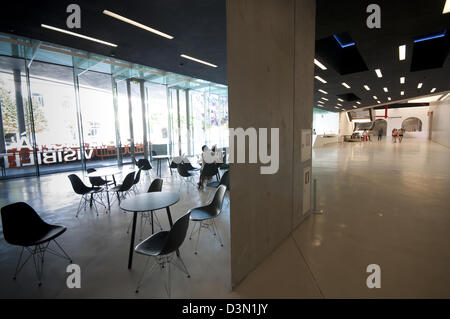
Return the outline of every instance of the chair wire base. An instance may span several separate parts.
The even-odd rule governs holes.
[[[218,243],[223,247],[223,243],[219,232],[215,222],[215,219],[211,219],[209,220],[204,220],[196,222],[193,227],[190,234],[189,239],[190,240],[191,240],[193,235],[197,234],[197,239],[194,253],[198,255],[198,245],[200,237],[201,229],[204,228],[208,229],[213,235],[215,239],[217,239]],[[198,224],[199,225],[197,230],[195,232],[196,225]]]
[[[16,267],[14,275],[13,280],[16,280],[17,276],[22,269],[28,261],[32,256],[34,264],[39,286],[43,285],[42,283],[44,260],[45,253],[47,252],[56,256],[67,260],[72,264],[72,259],[55,239],[54,239],[45,243],[34,246],[28,246],[22,247],[18,262]],[[60,250],[60,253],[49,246],[51,242],[54,242]],[[23,255],[25,250],[29,252],[29,256],[21,263]]]
[[[175,252],[167,255],[162,256],[148,257],[139,280],[136,288],[135,292],[138,293],[143,282],[145,274],[149,275],[155,270],[155,266],[159,266],[160,270],[166,269],[168,276],[168,280],[165,286],[166,293],[167,293],[169,298],[171,298],[171,264],[172,264],[185,274],[190,278],[190,274],[184,262],[180,256],[175,256]],[[151,258],[154,258],[155,260],[152,264],[149,271],[147,272],[148,265]]]

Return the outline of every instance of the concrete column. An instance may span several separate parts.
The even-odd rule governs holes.
[[[227,73],[229,89],[229,112],[231,128],[269,128],[279,128],[280,137],[279,141],[280,165],[278,172],[272,175],[260,175],[260,164],[232,164],[230,169],[231,191],[231,269],[233,286],[239,282],[277,247],[308,214],[310,209],[304,209],[303,193],[304,169],[311,166],[310,151],[304,151],[302,162],[301,135],[303,129],[312,130],[315,23],[315,0],[227,0]]]

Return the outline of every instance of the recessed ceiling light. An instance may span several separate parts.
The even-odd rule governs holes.
[[[430,92],[430,93],[434,93],[436,90],[436,88],[433,88]]]
[[[423,83],[419,83],[417,87],[419,89],[422,87]]]
[[[450,12],[450,1],[448,0],[446,0],[443,10],[442,14],[445,14]]]
[[[315,76],[316,79],[323,83],[327,83],[328,82],[319,76]]]
[[[342,104],[338,103],[337,104],[338,106],[342,106]]]
[[[101,40],[91,37],[83,35],[69,31],[51,26],[45,24],[41,24],[41,27],[55,31],[56,31],[70,35],[81,38],[99,43],[113,47],[117,47],[117,45],[112,43]]]
[[[403,96],[404,95],[404,91],[401,91],[400,94],[401,95]]]
[[[379,99],[375,96],[372,97],[376,100]]]
[[[348,89],[351,87],[347,84],[348,83],[343,82],[341,84]]]
[[[391,98],[389,96],[388,99],[387,97],[388,101],[391,101]]]
[[[187,59],[200,63],[216,68],[218,66],[216,65],[202,60],[183,54],[180,55],[180,56]]]
[[[399,48],[399,60],[401,61],[406,59],[406,45],[400,45]]]
[[[403,84],[405,83],[405,77],[400,77],[400,83]]]
[[[369,86],[365,85],[364,84],[364,88],[368,91],[370,91],[370,90]]]
[[[375,69],[375,72],[380,79],[382,76],[381,70],[379,69]]]
[[[321,89],[318,90],[318,91],[324,94],[328,94],[329,93]]]
[[[388,88],[386,87],[383,88],[384,92],[388,92]]]
[[[379,104],[382,102],[378,101],[376,102]]]
[[[327,70],[327,69],[321,62],[316,59],[314,59],[314,64],[323,70]]]
[[[321,97],[321,99],[328,101],[328,99],[324,97]]]
[[[356,108],[358,107],[354,105],[351,107]]]
[[[344,100],[340,98],[338,98],[339,101],[344,102]]]
[[[359,101],[355,102],[360,105],[362,103]]]
[[[127,18],[107,10],[102,11],[104,14],[112,17],[122,21],[133,25],[140,28],[158,35],[168,39],[173,39],[173,36],[167,34],[147,26],[140,23]]]

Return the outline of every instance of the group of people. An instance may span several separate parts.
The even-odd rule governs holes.
[[[402,142],[405,130],[402,128],[398,130],[395,127],[392,131],[393,142],[396,143],[398,138],[400,144]]]
[[[399,129],[394,128],[392,131],[393,142],[396,143],[398,138],[399,143],[401,143],[402,142],[405,130],[402,128],[398,130]],[[363,141],[370,141],[370,135],[368,130],[364,130],[363,135]],[[381,141],[384,132],[382,128],[381,127],[378,131],[378,141]]]

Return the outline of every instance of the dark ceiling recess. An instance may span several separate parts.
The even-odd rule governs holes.
[[[342,99],[347,102],[352,102],[361,100],[358,96],[353,93],[346,93],[344,94],[338,94],[337,97]]]
[[[442,31],[434,34],[425,35],[417,38],[414,42],[411,66],[410,72],[418,71],[443,67],[445,61],[449,53],[450,43],[450,37],[447,31]]]
[[[422,107],[429,106],[429,103],[393,103],[395,104],[390,104],[388,105],[388,109],[396,108],[413,107]],[[385,106],[387,105],[383,105],[375,107],[375,109],[385,109]]]
[[[346,32],[343,32],[338,34],[334,34],[328,37],[316,41],[316,54],[326,65],[331,67],[337,71],[341,75],[350,74],[369,70],[367,66],[350,34]]]

